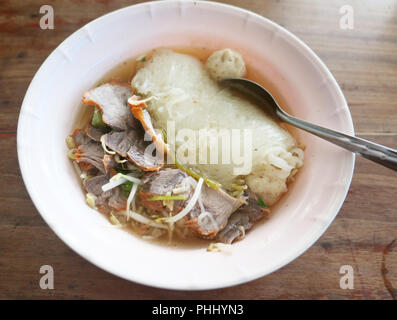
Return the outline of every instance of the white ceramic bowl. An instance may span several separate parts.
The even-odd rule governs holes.
[[[293,35],[273,22],[251,12],[234,7],[211,2],[189,1],[159,1],[130,6],[96,19],[67,38],[44,62],[31,83],[24,99],[18,125],[18,154],[21,171],[30,196],[44,219],[59,237],[76,252],[97,266],[123,278],[155,287],[190,290],[218,288],[239,284],[268,274],[287,264],[305,251],[321,236],[338,212],[344,200],[351,181],[354,164],[354,155],[308,134],[296,130],[298,137],[306,146],[306,161],[296,181],[280,203],[274,209],[270,220],[254,229],[243,241],[235,243],[231,254],[206,252],[205,248],[171,248],[144,241],[124,231],[110,227],[106,218],[89,208],[72,167],[66,156],[65,136],[72,130],[83,91],[87,90],[108,71],[121,62],[149,49],[161,46],[203,46],[212,49],[231,47],[241,52],[249,65],[267,77],[279,91],[295,116],[350,134],[354,134],[351,117],[343,95],[334,78],[318,57],[303,43]]]

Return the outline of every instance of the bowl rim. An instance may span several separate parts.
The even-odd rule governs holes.
[[[64,44],[90,24],[97,23],[112,15],[117,15],[120,11],[127,10],[132,7],[136,8],[156,6],[168,6],[169,4],[182,3],[185,5],[194,5],[198,4],[203,7],[216,7],[231,11],[243,13],[261,20],[275,28],[296,43],[299,44],[300,49],[306,52],[307,56],[316,67],[320,68],[322,73],[327,77],[334,91],[344,104],[343,106],[346,110],[347,125],[350,133],[354,135],[354,127],[350,111],[343,93],[336,80],[325,64],[310,47],[291,32],[278,24],[267,18],[254,12],[233,5],[216,2],[199,0],[164,0],[162,1],[151,1],[127,6],[107,13],[93,20],[81,27],[70,35],[55,48],[43,62],[33,77],[29,85],[22,103],[18,120],[17,133],[17,150],[19,166],[21,171],[22,178],[31,199],[38,212],[47,224],[58,237],[70,248],[76,253],[97,267],[123,279],[152,287],[164,289],[193,291],[210,290],[229,287],[249,282],[273,273],[297,258],[307,250],[324,234],[339,212],[347,196],[352,180],[355,164],[355,154],[351,153],[350,163],[347,163],[349,174],[347,182],[344,186],[343,197],[341,196],[337,209],[327,223],[315,234],[293,255],[283,260],[276,266],[266,271],[259,271],[244,278],[238,278],[234,281],[224,282],[220,281],[215,284],[210,284],[206,283],[198,287],[194,288],[184,287],[180,285],[160,285],[146,278],[144,279],[128,277],[119,272],[116,268],[111,268],[103,265],[92,256],[84,256],[79,249],[79,247],[73,244],[64,233],[50,224],[49,214],[47,214],[41,204],[42,200],[32,191],[35,187],[30,181],[26,157],[22,157],[21,148],[21,143],[23,139],[20,129],[26,125],[27,119],[22,117],[23,112],[27,107],[27,102],[32,94],[34,85],[45,67],[46,63],[59,51]]]

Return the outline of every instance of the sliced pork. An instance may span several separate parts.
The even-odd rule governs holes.
[[[85,134],[83,130],[79,129],[75,129],[73,133],[72,132],[72,136],[76,146],[77,147],[83,144],[87,143],[92,140],[92,139]]]
[[[120,211],[121,210],[125,210],[126,208],[126,199],[122,197],[121,192],[119,188],[115,188],[106,192],[112,192],[111,196],[108,199],[108,206],[112,208],[113,209]]]
[[[103,122],[113,129],[113,131],[105,135],[104,140],[106,146],[121,156],[127,158],[136,166],[145,171],[158,171],[163,165],[163,158],[165,144],[160,135],[156,135],[152,126],[150,116],[145,109],[137,111],[137,115],[142,115],[142,119],[135,118],[128,105],[128,99],[133,95],[131,85],[125,84],[110,82],[88,91],[83,94],[83,102],[86,104],[94,104],[102,113]],[[96,129],[91,127],[87,127],[87,133],[94,141],[100,141],[103,133],[100,129]],[[147,152],[147,148],[151,141],[144,141],[145,130],[149,135],[155,144],[157,152],[154,157],[151,152]]]
[[[193,178],[189,176],[184,172],[178,169],[165,168],[165,169],[153,173],[147,174],[142,178],[142,186],[139,192],[143,206],[155,211],[162,211],[164,208],[163,201],[148,201],[148,198],[155,196],[172,195],[185,195],[187,200],[178,200],[174,201],[173,212],[177,213],[185,206],[193,193],[196,182]]]
[[[228,222],[225,228],[217,235],[217,239],[221,242],[230,244],[234,241],[241,238],[245,235],[245,232],[252,228],[255,223],[265,217],[270,213],[269,209],[263,208],[258,202],[258,198],[253,192],[249,191],[247,204],[240,208],[237,212],[233,213]]]
[[[92,194],[96,197],[95,201],[95,205],[98,206],[102,206],[106,204],[108,198],[112,196],[113,191],[111,190],[104,192],[103,193],[102,186],[110,181],[107,175],[99,175],[88,179],[85,181],[84,186],[87,192]]]
[[[101,136],[107,133],[106,130],[104,130],[97,128],[94,127],[90,124],[88,124],[85,130],[86,135],[91,139],[97,142],[100,142]]]
[[[100,143],[96,142],[92,140],[87,141],[89,142],[85,142],[77,147],[74,151],[76,158],[77,163],[87,163],[92,165],[97,168],[100,172],[104,173],[106,172],[103,159],[104,159],[104,151]]]
[[[215,190],[203,184],[199,200],[187,216],[186,225],[195,230],[200,237],[211,238],[215,237],[217,233],[225,227],[230,216],[234,212],[242,205],[241,201],[232,197],[221,189]],[[152,201],[148,200],[151,196],[166,195],[186,195],[186,200],[175,200],[173,206],[172,212],[175,214],[182,210],[187,204],[192,196],[197,183],[194,179],[179,169],[165,169],[155,173],[146,174],[142,181],[144,183],[139,193],[143,205],[152,210],[161,211],[168,208],[164,206],[163,201]]]
[[[140,126],[136,128],[128,128],[127,130],[119,132],[114,132],[110,133],[105,136],[105,143],[107,147],[120,155],[120,156],[128,158],[134,165],[145,171],[157,171],[164,165],[163,156],[154,155],[146,149],[150,142],[144,141],[144,132]]]
[[[84,188],[85,188],[87,192],[97,196],[101,195],[103,193],[102,186],[108,183],[110,178],[106,175],[99,175],[94,177],[93,177],[86,180],[84,184]]]
[[[85,92],[83,95],[83,102],[88,105],[95,105],[102,113],[102,118],[103,122],[113,129],[119,131],[126,130],[130,122],[134,122],[134,120],[127,103],[128,100],[133,94],[131,86],[127,84],[114,82],[110,82]]]
[[[131,147],[128,152],[127,156],[136,166],[145,171],[158,171],[164,165],[163,156],[157,157],[159,156],[153,155],[147,151],[148,144],[142,140],[140,140]]]
[[[84,186],[87,192],[92,194],[96,196],[95,203],[96,206],[106,206],[106,205],[112,209],[119,210],[124,210],[126,207],[126,199],[122,196],[119,188],[112,189],[104,192],[101,187],[109,182],[109,177],[106,175],[99,175],[88,179],[85,183]]]
[[[137,130],[128,128],[127,130],[118,132],[113,132],[106,134],[104,139],[106,146],[110,149],[114,151],[123,157],[127,157],[127,154],[132,145],[137,141],[140,140],[139,133]]]
[[[105,154],[103,158],[103,162],[105,171],[107,174],[110,174],[111,170],[112,169],[118,166],[117,162],[114,159],[114,155],[111,155]]]
[[[219,231],[223,229],[226,225],[230,216],[234,212],[243,204],[241,200],[235,198],[229,195],[222,189],[213,189],[203,184],[203,188],[201,194],[201,200],[199,197],[199,202],[201,201],[203,208],[201,208],[200,203],[194,207],[190,214],[191,219],[186,223],[192,228],[197,231],[200,236],[207,238],[214,238]],[[203,210],[204,207],[204,214]]]
[[[161,134],[156,133],[152,123],[151,117],[149,113],[146,108],[146,104],[144,102],[139,104],[135,104],[134,102],[139,101],[139,97],[134,95],[128,101],[130,109],[134,117],[139,120],[146,133],[150,136],[158,151],[164,156],[167,152],[167,146]]]

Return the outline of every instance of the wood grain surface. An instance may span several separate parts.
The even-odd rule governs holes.
[[[338,216],[323,236],[299,258],[271,275],[239,286],[212,291],[188,292],[161,290],[140,285],[120,279],[92,265],[68,248],[45,223],[33,205],[24,186],[17,160],[16,141],[17,122],[21,104],[27,88],[36,71],[51,51],[73,32],[90,21],[110,11],[130,5],[138,1],[86,0],[39,1],[30,0],[20,1],[0,0],[0,260],[0,299],[11,299],[194,299],[397,299],[397,173],[357,157],[354,178],[346,200]],[[325,63],[339,82],[349,104],[357,135],[397,149],[397,0],[294,1],[280,0],[231,0],[222,2],[239,6],[267,17],[294,33],[314,50]],[[39,267],[46,264],[53,265],[55,272],[55,290],[41,290],[39,286]],[[40,7],[43,3],[52,5],[55,12],[55,30],[44,30],[39,29]],[[354,10],[354,30],[339,29],[340,8],[344,5],[351,5]],[[351,265],[355,273],[354,289],[340,289],[341,265]]]

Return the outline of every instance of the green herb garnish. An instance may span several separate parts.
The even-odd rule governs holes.
[[[268,208],[268,206],[260,199],[258,199],[257,202],[260,207],[264,208]]]
[[[115,168],[116,172],[126,175],[132,172],[128,171],[130,170],[126,170],[121,168]]]
[[[185,200],[186,198],[186,196],[184,195],[165,195],[163,196],[155,196],[148,198],[147,197],[147,201],[151,201],[166,200]]]
[[[95,108],[91,123],[93,127],[100,129],[109,129],[109,127],[104,123],[102,119],[102,115],[101,111],[97,108]]]
[[[123,195],[128,196],[131,191],[133,184],[131,181],[128,181],[124,182],[124,183],[120,185],[121,190],[123,194]]]

